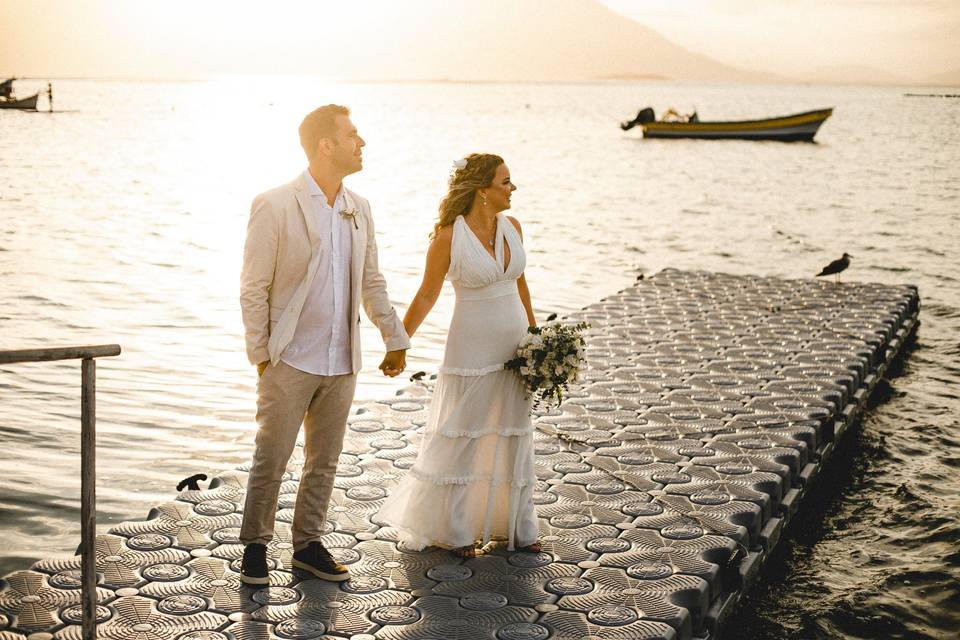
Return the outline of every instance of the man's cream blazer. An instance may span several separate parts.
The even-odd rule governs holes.
[[[302,174],[294,181],[257,196],[252,204],[244,252],[240,297],[248,358],[252,364],[268,361],[277,365],[284,350],[292,339],[307,295],[312,285],[321,253],[328,249],[325,239],[320,238],[305,179]],[[388,351],[410,348],[410,342],[400,319],[390,303],[384,278],[379,269],[373,221],[367,200],[344,188],[346,210],[356,209],[355,224],[349,225],[352,233],[351,308],[352,369],[355,374],[362,368],[359,329],[359,311],[361,303],[368,318],[379,328]]]

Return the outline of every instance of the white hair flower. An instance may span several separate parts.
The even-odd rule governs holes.
[[[466,168],[468,162],[466,158],[460,158],[462,159],[454,160],[453,165],[454,169],[459,170]]]

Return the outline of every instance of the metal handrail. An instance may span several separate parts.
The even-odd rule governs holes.
[[[95,452],[96,440],[95,419],[96,357],[118,356],[122,350],[118,344],[73,347],[0,351],[0,365],[15,363],[81,359],[81,566],[82,604],[82,640],[94,640],[96,633],[96,607],[97,603],[96,586],[95,538],[96,532]]]

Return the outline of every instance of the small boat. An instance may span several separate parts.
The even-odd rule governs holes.
[[[15,99],[0,99],[0,109],[36,110],[39,96],[39,93],[25,98]]]
[[[701,121],[696,112],[683,117],[670,109],[662,120],[656,121],[653,109],[649,107],[641,110],[633,120],[620,124],[621,128],[626,131],[640,124],[645,138],[741,139],[746,140],[803,141],[812,142],[819,128],[832,113],[832,108],[824,109],[765,119],[737,121]]]
[[[13,94],[13,83],[16,78],[10,78],[0,83],[0,109],[36,110],[39,96],[39,93],[23,98],[16,98]]]

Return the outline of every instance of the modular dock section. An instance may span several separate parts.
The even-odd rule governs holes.
[[[291,570],[290,526],[302,459],[296,452],[281,490],[270,587],[250,590],[239,583],[239,532],[245,480],[244,468],[217,475],[205,489],[183,491],[172,501],[152,509],[145,520],[120,524],[96,539],[99,580],[98,637],[128,640],[259,640],[341,638],[356,640],[560,640],[721,638],[726,619],[749,588],[805,495],[817,491],[818,473],[831,464],[831,454],[918,325],[919,297],[915,287],[792,280],[666,270],[567,318],[589,322],[589,368],[560,408],[536,415],[537,506],[544,552],[536,554],[493,548],[478,558],[462,560],[443,550],[410,552],[398,547],[396,533],[372,520],[383,500],[413,462],[430,397],[430,380],[408,388],[392,399],[359,405],[350,420],[330,508],[325,543],[354,576],[341,585],[303,578]],[[0,640],[80,639],[79,558],[44,560],[4,578],[0,595]]]

